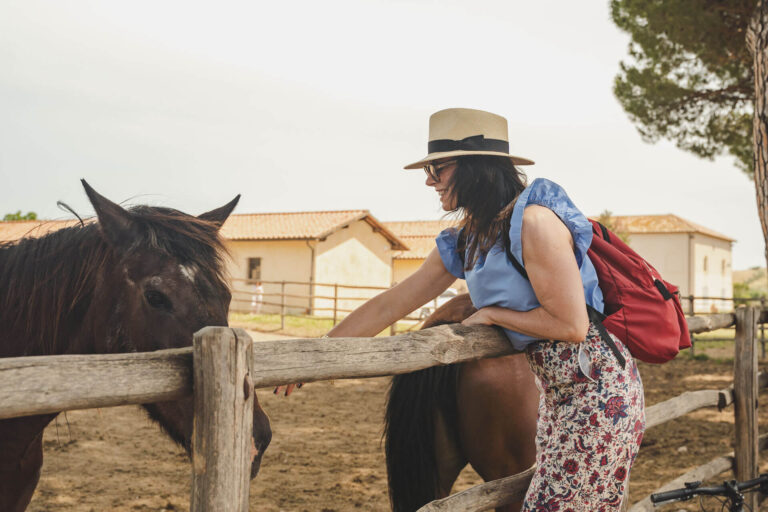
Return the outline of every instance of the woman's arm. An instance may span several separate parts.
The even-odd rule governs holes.
[[[498,325],[537,338],[579,342],[585,340],[589,324],[581,276],[574,253],[572,234],[554,212],[544,206],[532,205],[525,208],[521,235],[524,264],[535,294],[541,306],[526,312],[519,312],[499,307],[485,307],[463,322],[467,325],[477,324]]]
[[[351,313],[328,333],[328,337],[372,337],[412,311],[433,299],[450,286],[457,279],[447,271],[436,247],[430,253],[418,270],[402,282],[367,301]],[[285,385],[285,396],[291,394],[297,384]],[[282,392],[283,386],[279,386],[274,389],[275,394]]]
[[[394,287],[385,291],[366,302],[354,311],[328,333],[329,337],[369,337],[374,336],[393,323],[436,297],[455,281],[455,277],[447,271],[436,247],[430,253],[424,262],[416,272]]]

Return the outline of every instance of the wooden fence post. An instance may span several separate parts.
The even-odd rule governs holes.
[[[335,283],[334,285],[333,314],[333,326],[335,326],[337,322],[337,317],[338,295],[338,283]]]
[[[282,280],[281,285],[281,330],[285,330],[285,312],[286,308],[285,299],[285,288],[286,282]]]
[[[736,323],[734,369],[735,459],[735,472],[737,480],[747,480],[758,477],[758,445],[757,400],[758,396],[756,331],[757,313],[756,307],[747,306],[735,309]],[[757,493],[750,493],[745,496],[747,506],[752,510],[757,510]]]
[[[194,396],[193,448],[192,459],[193,471],[192,492],[190,510],[194,512],[221,510],[240,512],[248,512],[252,438],[254,391],[252,382],[253,360],[253,342],[244,330],[221,327],[207,327],[195,333],[193,342]]]

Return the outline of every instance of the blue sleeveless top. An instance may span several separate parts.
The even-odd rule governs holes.
[[[457,250],[458,228],[448,228],[439,234],[436,241],[439,252],[446,269],[457,278],[466,280],[471,299],[475,307],[498,306],[518,311],[527,311],[540,306],[529,281],[520,274],[509,260],[504,249],[502,235],[485,256],[479,255],[473,267],[465,271]],[[546,179],[537,178],[520,195],[513,210],[509,235],[511,252],[519,262],[523,263],[521,233],[524,209],[529,205],[535,204],[547,207],[557,214],[571,232],[574,242],[574,251],[582,279],[586,303],[602,313],[604,304],[595,269],[587,254],[592,240],[592,227],[589,221],[578,209],[560,186]],[[522,350],[537,339],[515,331],[504,329],[506,335],[516,349]]]

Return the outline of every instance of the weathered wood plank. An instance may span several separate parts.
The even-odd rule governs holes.
[[[266,341],[254,343],[254,382],[257,387],[268,387],[296,382],[306,382],[335,379],[383,376],[405,373],[433,366],[517,353],[499,329],[483,326],[466,327],[459,324],[450,324],[395,336],[374,338],[339,338]]]
[[[464,511],[483,511],[506,505],[524,498],[536,468],[535,466],[521,473],[475,486],[442,499],[433,501],[420,508],[417,512]]]
[[[698,409],[705,407],[712,407],[717,406],[721,399],[721,394],[728,390],[700,390],[686,392],[665,401],[646,407],[646,428],[648,428],[664,423]]]
[[[193,430],[191,512],[221,511],[248,512],[249,485],[252,437],[254,392],[251,379],[253,359],[252,340],[244,330],[221,327],[207,327],[195,333],[193,346],[194,360],[194,398],[195,408]]]
[[[747,480],[758,477],[758,439],[757,406],[758,390],[757,339],[756,332],[757,310],[753,307],[746,307],[736,309],[736,326],[734,368],[734,404],[735,426],[735,472],[737,480]],[[757,496],[749,493],[745,499],[745,505],[752,510],[757,509]]]
[[[192,365],[192,353],[190,348],[185,348],[144,353],[46,356],[0,359],[0,419],[38,414],[51,413],[65,410],[114,406],[172,400],[188,395],[192,389],[191,369]]]
[[[177,399],[191,393],[192,347],[146,353],[45,356],[0,359],[0,419],[68,410],[155,402]],[[412,371],[434,365],[516,353],[499,330],[489,327],[464,327],[455,324],[392,337],[284,340],[253,343],[256,366],[256,387],[302,381],[378,376]]]
[[[735,322],[735,318],[733,313],[722,313],[720,314],[706,315],[690,316],[686,318],[689,330],[692,334],[714,330],[733,326]]]

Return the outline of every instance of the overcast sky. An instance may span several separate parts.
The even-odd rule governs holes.
[[[585,213],[593,216],[606,209],[624,215],[673,213],[737,239],[733,247],[734,270],[765,264],[752,182],[725,157],[712,162],[696,158],[667,143],[644,144],[611,92],[620,60],[626,58],[628,38],[611,24],[607,0],[574,1],[298,0],[287,2],[66,1],[2,0],[0,12],[0,213],[34,210],[44,218],[71,218],[54,205],[64,200],[84,216],[93,214],[78,179],[83,178],[112,200],[171,206],[195,214],[217,207],[241,192],[238,213],[346,209],[369,209],[380,221],[440,219],[439,202],[420,171],[403,171],[401,167],[426,155],[428,115],[446,107],[480,108],[506,116],[510,123],[511,152],[538,162],[527,170],[530,178],[546,177],[561,184]]]

